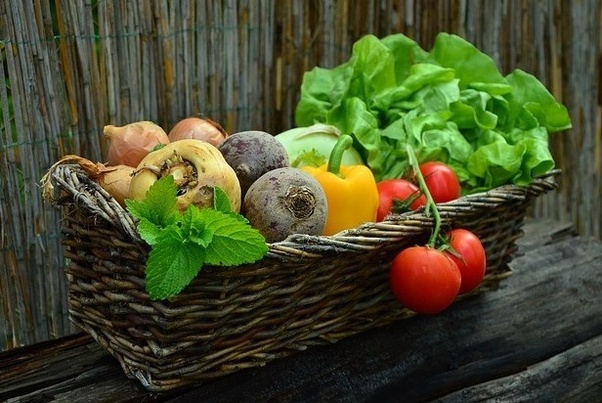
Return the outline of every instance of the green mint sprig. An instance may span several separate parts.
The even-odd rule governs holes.
[[[256,229],[252,228],[243,216],[231,210],[229,199],[220,187],[214,187],[214,208],[200,209],[192,204],[183,213],[177,210],[177,187],[172,176],[165,176],[154,183],[147,192],[144,200],[126,200],[127,209],[138,221],[138,231],[141,238],[152,247],[146,263],[146,290],[152,300],[166,299],[179,293],[196,277],[205,264],[213,265],[232,266],[258,261],[267,253],[268,247],[263,236]]]

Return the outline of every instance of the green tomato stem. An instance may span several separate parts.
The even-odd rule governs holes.
[[[327,167],[327,171],[340,176],[340,168],[344,152],[352,146],[353,140],[350,135],[343,134],[338,139],[330,154]]]
[[[425,207],[425,212],[427,216],[432,213],[434,220],[434,228],[427,244],[429,246],[435,248],[439,237],[441,222],[441,218],[435,203],[429,191],[423,176],[419,168],[420,168],[417,158],[411,146],[407,144],[406,148],[410,164],[418,181],[419,187],[427,199],[427,203]]]

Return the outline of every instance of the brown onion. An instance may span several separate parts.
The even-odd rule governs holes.
[[[127,165],[108,166],[108,167],[99,164],[99,173],[96,179],[99,184],[123,207],[125,207],[125,199],[129,197],[129,189],[131,181],[135,168]]]
[[[168,135],[171,142],[178,141],[184,139],[195,139],[205,141],[217,147],[228,135],[228,134],[219,123],[207,118],[193,117],[188,117],[178,122],[171,130]]]
[[[170,141],[166,133],[161,127],[150,121],[139,121],[120,126],[108,125],[104,127],[103,132],[109,141],[108,160],[109,165],[113,166],[120,165],[127,165],[133,167],[137,167],[141,160],[157,146],[163,144],[168,144]]]
[[[125,206],[124,200],[129,197],[129,189],[132,176],[134,172],[135,168],[126,165],[108,166],[101,163],[95,163],[83,157],[76,155],[65,155],[49,169],[50,173],[58,164],[77,164],[90,178],[96,182],[114,198],[121,206]],[[41,180],[43,190],[43,194],[46,199],[52,199],[52,188],[48,172]]]

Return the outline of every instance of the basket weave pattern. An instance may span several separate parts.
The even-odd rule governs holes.
[[[394,216],[381,223],[368,223],[333,237],[294,235],[279,243],[271,244],[269,254],[261,262],[230,268],[204,267],[198,277],[180,294],[166,301],[151,301],[144,289],[144,269],[149,248],[138,236],[134,219],[75,164],[59,164],[48,173],[52,190],[44,196],[55,205],[63,208],[63,241],[68,262],[66,269],[69,288],[69,307],[72,321],[89,334],[119,361],[128,377],[137,378],[148,390],[161,391],[220,376],[244,368],[257,366],[311,346],[330,343],[368,329],[412,316],[412,312],[402,307],[390,294],[388,286],[388,270],[393,257],[404,247],[426,242],[433,226],[432,219],[419,211]],[[439,210],[444,226],[460,226],[471,230],[480,237],[487,252],[487,272],[483,283],[473,294],[495,289],[500,281],[512,274],[508,265],[516,248],[516,240],[522,236],[522,224],[528,208],[534,198],[556,188],[554,171],[525,187],[508,185],[439,205]]]

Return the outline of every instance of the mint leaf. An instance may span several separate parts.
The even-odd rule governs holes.
[[[129,211],[132,215],[140,220],[145,219],[159,227],[164,227],[174,223],[179,219],[179,213],[176,208],[177,198],[177,188],[173,176],[169,175],[161,178],[152,184],[146,192],[145,199],[141,200],[126,200],[126,205]]]
[[[146,268],[146,289],[151,299],[156,300],[165,299],[177,294],[197,276],[205,260],[205,249],[193,242],[188,241],[183,237],[180,229],[174,225],[164,229],[149,253]]]
[[[157,241],[157,239],[160,235],[163,229],[162,227],[156,225],[147,219],[145,218],[141,218],[138,223],[138,231],[141,237],[144,241],[150,245],[154,245]]]
[[[177,187],[172,176],[167,176],[156,181],[147,192],[143,201],[127,200],[126,204],[130,213],[138,219],[138,231],[141,238],[152,247],[146,263],[146,290],[152,300],[165,299],[177,294],[196,277],[204,264],[221,265],[237,265],[257,261],[267,253],[268,247],[263,236],[256,229],[252,228],[243,216],[232,211],[229,199],[223,190],[214,186],[214,209],[206,208],[201,210],[192,204],[182,213],[177,208]]]
[[[214,204],[213,208],[216,210],[226,212],[232,210],[230,201],[225,191],[217,186],[213,186],[214,194]]]
[[[212,231],[208,230],[201,210],[193,205],[189,205],[182,217],[181,226],[181,232],[184,239],[202,247],[206,247],[211,242],[213,235]]]
[[[232,266],[247,263],[252,263],[262,258],[268,252],[268,247],[263,236],[256,229],[251,227],[243,216],[235,213],[225,213],[210,209],[206,209],[201,212],[208,228],[213,232],[213,237],[211,242],[207,247],[205,260],[207,264]]]

